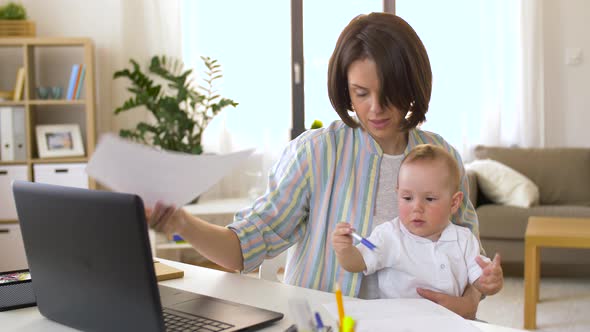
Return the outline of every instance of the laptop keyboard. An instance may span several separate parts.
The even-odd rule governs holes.
[[[184,331],[211,332],[224,331],[235,326],[233,325],[194,315],[193,317],[181,316],[165,309],[163,311],[163,315],[166,331]]]

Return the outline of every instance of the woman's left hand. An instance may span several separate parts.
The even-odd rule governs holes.
[[[481,295],[470,283],[466,288],[462,297],[454,296],[421,288],[416,289],[419,295],[444,307],[467,319],[471,319],[472,320],[476,318],[477,309],[481,298]]]

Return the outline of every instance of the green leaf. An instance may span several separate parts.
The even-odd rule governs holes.
[[[127,90],[133,95],[121,105],[114,110],[116,114],[142,106],[152,113],[155,119],[154,123],[139,122],[134,129],[125,129],[120,131],[120,135],[147,144],[170,150],[196,154],[202,153],[201,139],[203,131],[214,116],[227,106],[235,106],[239,104],[230,99],[222,98],[214,88],[214,81],[222,77],[220,66],[216,60],[206,57],[200,57],[207,68],[204,78],[205,86],[195,85],[192,69],[184,69],[184,64],[179,59],[163,56],[154,56],[150,59],[148,68],[145,72],[134,59],[130,59],[131,68],[125,68],[114,73],[113,79],[125,78],[130,82]]]

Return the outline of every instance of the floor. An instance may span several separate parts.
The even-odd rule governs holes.
[[[540,301],[537,305],[537,331],[546,332],[585,332],[590,331],[590,278],[541,278]],[[523,329],[524,283],[522,277],[506,277],[504,288],[501,292],[482,301],[478,310],[478,318],[493,324]]]

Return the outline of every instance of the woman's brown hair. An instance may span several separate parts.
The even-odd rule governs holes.
[[[375,62],[380,83],[380,103],[383,108],[393,104],[400,112],[405,119],[401,124],[401,130],[406,131],[414,128],[425,121],[432,90],[432,74],[429,60],[425,47],[416,33],[408,23],[399,17],[389,13],[373,13],[366,15],[359,15],[350,22],[341,33],[329,62],[328,77],[328,92],[330,100],[334,108],[344,123],[353,128],[358,127],[358,123],[349,116],[348,111],[353,110],[348,85],[348,67],[357,60],[370,59]]]

